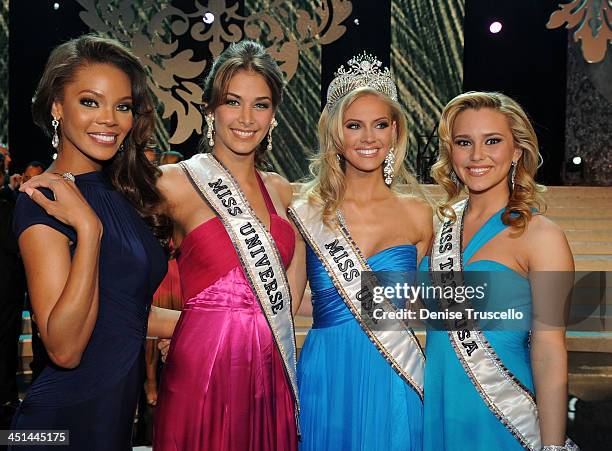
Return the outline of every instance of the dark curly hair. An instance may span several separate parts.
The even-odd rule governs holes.
[[[64,87],[72,81],[77,70],[88,64],[96,63],[111,64],[124,72],[130,78],[133,104],[133,126],[123,142],[123,152],[119,152],[103,169],[115,189],[127,198],[150,228],[165,249],[168,250],[172,227],[171,219],[161,212],[162,196],[156,186],[157,179],[162,172],[147,160],[144,151],[154,133],[156,112],[154,102],[147,88],[147,75],[141,62],[125,46],[114,40],[92,35],[84,35],[59,45],[51,52],[36,91],[32,106],[33,121],[50,137],[52,133],[51,118],[51,110],[54,101],[63,99]]]

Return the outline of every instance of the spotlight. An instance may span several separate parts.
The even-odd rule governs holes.
[[[56,1],[53,5],[53,9],[56,10],[58,10],[60,6],[61,5],[57,2]]]
[[[584,183],[585,179],[586,169],[584,160],[580,156],[576,155],[569,158],[563,163],[562,179],[565,185],[580,185]]]
[[[492,23],[491,22],[489,29],[491,33],[496,34],[500,32],[502,28],[502,24],[500,22],[496,21]]]
[[[211,24],[214,22],[215,18],[214,14],[213,14],[210,12],[206,12],[203,17],[203,22],[207,24]]]

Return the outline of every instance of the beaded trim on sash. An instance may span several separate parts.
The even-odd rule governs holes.
[[[387,327],[383,330],[374,330],[361,315],[362,281],[366,289],[376,281],[364,281],[360,276],[363,271],[372,271],[345,227],[338,221],[338,227],[334,230],[324,225],[321,218],[321,210],[311,205],[306,201],[297,201],[289,208],[288,213],[321,262],[341,297],[370,340],[397,374],[423,399],[423,378],[425,358],[414,332],[400,320],[387,320],[393,327]],[[378,305],[386,311],[396,310],[395,306],[387,299]],[[343,257],[339,265],[338,260],[339,255]]]
[[[527,450],[539,451],[541,447],[540,431],[537,408],[534,396],[503,364],[482,332],[473,320],[463,320],[462,328],[448,327],[448,334],[454,350],[466,373],[483,400],[492,412]],[[432,249],[432,255],[430,259],[430,269],[434,283],[442,287],[453,284],[463,285],[461,274],[463,269],[462,252],[463,216],[467,206],[467,199],[453,205],[457,218],[455,222],[449,220],[444,222],[436,234]],[[442,311],[457,305],[453,300],[440,300],[439,304]],[[462,309],[471,308],[466,300],[462,305]]]
[[[291,309],[291,296],[289,286],[280,253],[271,235],[255,214],[238,184],[229,171],[211,154],[199,154],[186,161],[179,163],[193,185],[207,204],[220,218],[235,248],[243,269],[266,318],[283,361],[285,371],[291,387],[296,409],[296,423],[298,423],[299,409],[296,370],[296,348],[294,327]]]

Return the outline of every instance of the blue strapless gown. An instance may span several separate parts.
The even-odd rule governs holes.
[[[520,444],[487,407],[463,369],[453,349],[447,332],[427,330],[424,393],[424,430],[423,449],[427,451],[497,451],[524,450]],[[490,286],[488,295],[495,299],[495,304],[518,309],[529,314],[531,306],[531,295],[529,281],[503,264],[488,260],[479,260],[465,266],[464,271],[479,271],[504,272]],[[484,334],[506,367],[533,393],[534,389],[532,377],[527,330],[496,330],[494,325],[491,330],[485,330]],[[494,215],[478,230],[464,251],[462,260],[467,263],[482,246],[507,227],[501,222],[502,210]],[[424,257],[418,270],[429,271],[429,257]]]
[[[312,293],[313,315],[313,327],[309,332],[300,355],[298,366],[298,382],[301,404],[301,415],[302,439],[299,450],[367,451],[422,450],[422,433],[423,407],[419,396],[393,370],[370,341],[343,301],[316,255],[307,247],[307,271]],[[373,271],[415,271],[417,254],[414,245],[402,245],[386,249],[369,258],[368,262]]]

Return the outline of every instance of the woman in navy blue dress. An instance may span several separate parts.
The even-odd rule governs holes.
[[[154,186],[158,173],[145,157],[144,148],[154,129],[154,106],[146,87],[146,74],[141,64],[129,51],[114,41],[91,36],[84,36],[61,45],[52,52],[37,90],[33,107],[34,120],[49,136],[59,155],[45,174],[33,178],[22,186],[16,209],[14,226],[25,265],[35,321],[52,362],[31,387],[13,421],[14,430],[35,429],[70,430],[70,450],[131,450],[131,433],[138,396],[144,380],[144,340],[147,334],[163,337],[171,336],[178,312],[150,309],[152,295],[166,272],[166,260],[163,246],[168,244],[169,220],[155,212],[161,196]]]

